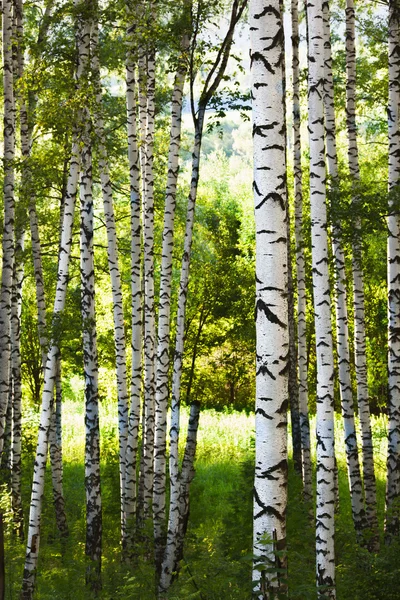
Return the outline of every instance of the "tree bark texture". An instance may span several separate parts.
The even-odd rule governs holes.
[[[399,508],[394,506],[399,499],[400,491],[400,337],[400,219],[395,204],[395,195],[399,193],[400,175],[400,5],[398,0],[389,0],[389,97],[388,118],[389,140],[389,166],[388,181],[389,193],[388,242],[388,366],[389,380],[388,384],[389,400],[388,449],[387,466],[386,512],[385,530],[388,535],[398,534],[400,526],[399,519]]]
[[[372,535],[370,545],[371,549],[377,550],[379,545],[376,499],[376,484],[375,477],[367,375],[365,318],[364,281],[362,262],[361,223],[360,217],[356,215],[354,238],[352,245],[353,257],[352,261],[354,302],[354,333],[355,365],[357,385],[357,395],[359,415],[361,427],[363,462],[363,470],[367,525]],[[346,118],[348,138],[348,158],[350,173],[356,189],[356,182],[360,179],[358,154],[356,113],[356,58],[355,35],[355,13],[353,0],[346,0]],[[353,197],[353,206],[357,206],[357,192],[354,188]]]
[[[332,247],[335,269],[335,299],[338,372],[344,431],[344,435],[353,520],[357,538],[361,539],[362,531],[365,527],[365,512],[363,488],[360,469],[354,414],[350,369],[350,359],[345,262],[345,258],[341,238],[340,225],[334,221],[332,229]],[[330,32],[330,16],[329,3],[325,1],[323,5],[324,27],[325,61],[325,83],[324,98],[327,164],[331,181],[330,185],[334,203],[335,194],[339,193],[338,166],[336,142],[336,127],[334,105],[334,89],[332,67]]]
[[[279,1],[267,3],[263,0],[251,0],[250,5],[250,33],[251,53],[254,175],[254,194],[256,229],[256,460],[254,493],[253,596],[262,599],[273,598],[284,585],[286,562],[286,536],[287,477],[287,430],[289,341],[288,337],[287,270],[287,213],[284,91],[283,18]]]
[[[310,430],[308,410],[308,384],[306,318],[306,269],[304,251],[303,220],[303,194],[301,156],[301,142],[300,127],[301,123],[300,106],[299,42],[298,0],[292,0],[292,63],[293,85],[293,151],[295,194],[295,229],[296,251],[297,287],[297,306],[298,374],[300,425],[302,453],[303,494],[305,502],[310,502],[313,496],[312,485],[312,470],[310,440]]]
[[[307,2],[307,15],[309,27],[308,48],[309,59],[308,90],[308,122],[310,146],[310,182],[311,226],[314,311],[316,338],[317,372],[317,422],[316,426],[317,444],[317,494],[316,517],[316,547],[317,589],[319,598],[335,598],[334,510],[335,506],[334,457],[334,371],[330,292],[328,265],[328,249],[326,199],[326,187],[323,96],[324,92],[324,31],[322,1]]]

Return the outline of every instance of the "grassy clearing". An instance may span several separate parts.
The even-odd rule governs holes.
[[[207,411],[201,414],[195,477],[191,492],[190,520],[181,575],[171,588],[170,599],[243,600],[250,598],[252,528],[252,500],[254,445],[254,417],[239,413],[221,413]],[[91,598],[84,585],[85,567],[84,544],[85,537],[84,478],[83,458],[84,446],[83,405],[77,402],[67,401],[64,406],[64,486],[71,538],[66,542],[61,541],[56,530],[51,496],[50,477],[46,481],[41,548],[37,593],[37,600],[78,600]],[[352,525],[341,421],[337,418],[337,453],[339,470],[340,507],[337,517],[336,543],[338,600],[390,600],[399,598],[397,584],[400,573],[398,562],[399,544],[384,547],[378,558],[356,546]],[[99,597],[105,600],[129,599],[154,600],[154,575],[151,562],[141,558],[134,564],[127,566],[120,563],[119,535],[118,456],[116,439],[117,421],[115,406],[104,403],[101,408],[102,450],[102,487],[104,531],[103,589]],[[290,596],[292,600],[312,600],[316,598],[314,583],[314,531],[306,510],[301,501],[301,483],[289,464],[288,548]],[[9,532],[7,536],[7,579],[6,600],[18,599],[23,566],[24,547]],[[375,418],[373,424],[378,486],[379,523],[383,524],[385,463],[386,447],[386,422],[384,418]],[[27,510],[38,419],[34,413],[26,413],[24,425],[24,503]],[[183,410],[182,441],[187,427],[187,413]],[[7,498],[3,494],[3,504],[7,509]]]

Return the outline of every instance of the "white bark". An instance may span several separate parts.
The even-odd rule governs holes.
[[[179,467],[179,456],[178,452],[180,421],[180,388],[183,360],[186,306],[188,290],[190,261],[196,201],[199,178],[200,154],[205,112],[208,102],[217,89],[223,77],[231,48],[235,26],[241,16],[248,0],[240,4],[239,0],[234,0],[232,7],[229,27],[214,64],[209,71],[200,99],[197,114],[194,110],[193,79],[191,80],[192,104],[192,111],[195,127],[195,136],[192,157],[192,172],[190,189],[187,207],[186,223],[179,289],[176,325],[176,335],[172,382],[170,445],[169,469],[170,473],[170,505],[166,546],[162,564],[158,591],[160,599],[164,597],[178,568],[179,535],[181,519],[180,511],[182,504],[180,498],[181,491]]]
[[[324,92],[324,35],[322,1],[307,2],[307,12],[309,32],[308,119],[310,146],[310,186],[313,286],[316,340],[317,368],[317,483],[316,532],[317,585],[319,597],[335,598],[334,511],[335,504],[334,461],[334,377],[333,346],[331,324],[331,309],[328,264],[328,250],[326,200],[326,187],[323,96]]]
[[[341,239],[340,225],[336,221],[332,228],[332,245],[335,267],[335,298],[337,350],[339,373],[338,371],[344,431],[344,435],[353,520],[356,533],[359,539],[362,531],[365,526],[365,511],[363,493],[363,485],[360,470],[357,440],[355,425],[350,369],[350,359],[347,302],[345,259]],[[338,193],[339,189],[338,174],[338,165],[336,143],[336,129],[334,105],[334,94],[330,34],[330,18],[328,1],[324,3],[325,81],[324,105],[325,109],[326,152],[328,168],[331,179],[331,186],[333,193]]]
[[[297,287],[297,319],[298,359],[299,401],[301,439],[302,447],[303,490],[305,502],[310,502],[313,496],[312,483],[312,470],[310,440],[310,429],[308,411],[308,379],[307,356],[306,307],[306,275],[304,251],[303,226],[303,196],[301,154],[301,142],[300,127],[301,123],[300,106],[299,44],[298,4],[298,0],[292,0],[292,53],[293,93],[293,149],[295,192],[295,229],[296,251]]]
[[[372,549],[377,550],[379,544],[376,499],[376,485],[374,469],[374,464],[367,375],[365,318],[364,299],[364,281],[362,265],[361,222],[360,216],[356,216],[354,238],[352,245],[353,258],[352,262],[353,276],[354,308],[354,333],[355,365],[357,385],[357,396],[362,440],[363,470],[367,524],[372,534],[370,545]],[[348,138],[348,158],[350,173],[355,183],[360,178],[358,156],[355,91],[356,84],[355,12],[353,0],[346,0],[346,115]],[[357,202],[356,193],[354,190],[353,204],[356,208]]]
[[[256,461],[254,494],[253,589],[254,598],[272,599],[283,584],[286,557],[276,553],[286,549],[287,461],[288,355],[287,256],[287,221],[284,89],[283,21],[280,1],[251,0],[250,5],[250,39],[251,49],[254,175],[254,194],[256,229]]]
[[[12,41],[13,27],[12,8],[13,4],[12,0],[3,0],[3,75],[4,121],[4,180],[3,185],[4,219],[2,241],[2,268],[0,298],[0,455],[3,449],[5,421],[9,395],[10,362],[11,352],[11,299],[15,250],[14,245],[15,216],[14,185],[15,125],[14,83],[13,72]]]
[[[154,460],[153,516],[154,520],[154,534],[156,549],[156,563],[160,562],[164,536],[166,497],[166,443],[169,366],[170,320],[172,276],[172,258],[177,184],[179,168],[179,154],[181,133],[183,90],[187,69],[187,52],[189,45],[189,37],[185,35],[182,44],[182,54],[180,58],[180,65],[176,74],[171,105],[171,122],[170,141],[168,159],[168,175],[166,189],[162,251],[161,275],[159,303],[156,384]]]
[[[140,111],[140,120],[142,143],[141,161],[142,177],[144,224],[143,231],[144,263],[144,412],[143,451],[143,515],[145,519],[151,515],[151,508],[154,472],[153,465],[154,437],[155,405],[155,313],[154,290],[154,184],[153,157],[155,114],[155,49],[149,48],[147,54],[142,56],[139,61]]]
[[[11,432],[11,485],[12,503],[15,525],[20,536],[23,537],[23,516],[21,490],[21,444],[22,422],[22,395],[21,362],[20,333],[22,298],[22,288],[24,272],[23,268],[22,257],[24,246],[24,231],[19,233],[16,245],[12,302],[11,313],[11,377],[12,381]]]
[[[46,363],[39,430],[31,497],[26,557],[21,596],[21,600],[31,600],[33,596],[40,540],[40,529],[41,513],[44,489],[44,478],[48,445],[48,432],[52,410],[52,406],[59,351],[59,342],[57,338],[57,329],[61,315],[65,305],[72,240],[72,232],[79,166],[79,150],[78,143],[74,139],[71,156],[70,172],[68,180],[60,248],[57,283],[53,314],[53,337],[51,341]]]
[[[129,537],[134,528],[136,516],[136,471],[139,429],[140,421],[140,410],[142,358],[142,295],[141,272],[141,219],[139,154],[137,140],[136,86],[135,67],[135,26],[134,15],[130,12],[128,2],[127,9],[129,24],[127,30],[126,81],[127,122],[128,150],[130,186],[131,226],[131,302],[132,324],[131,344],[132,350],[131,392],[126,461],[126,507],[127,529]]]
[[[389,96],[388,117],[389,139],[389,171],[388,175],[389,197],[388,240],[388,340],[389,347],[388,360],[389,383],[388,381],[389,403],[388,445],[387,470],[386,509],[386,519],[385,528],[387,534],[397,534],[399,530],[399,510],[394,505],[400,494],[400,473],[399,469],[400,457],[400,219],[394,203],[396,191],[398,193],[400,181],[400,6],[398,0],[390,0],[389,5]]]
[[[82,105],[79,110],[78,116],[80,128],[79,137],[81,156],[80,197],[80,263],[81,285],[81,310],[83,326],[83,361],[85,388],[84,392],[85,402],[85,481],[86,503],[86,543],[85,552],[87,559],[86,584],[95,592],[101,588],[102,526],[102,508],[100,478],[100,445],[98,383],[98,364],[95,301],[95,273],[94,269],[93,230],[94,209],[93,204],[92,153],[92,124],[89,107]],[[78,81],[79,91],[86,91],[91,75],[91,21],[97,17],[94,2],[89,4],[90,16],[85,12],[87,3],[80,0],[74,0],[77,13]]]
[[[99,166],[105,219],[108,243],[107,248],[108,264],[110,273],[113,303],[114,335],[116,363],[116,369],[118,408],[119,445],[121,512],[121,537],[123,546],[126,546],[126,461],[128,430],[128,401],[125,333],[121,277],[118,260],[118,249],[111,183],[105,137],[104,121],[102,115],[102,92],[100,78],[100,68],[98,54],[98,23],[95,23],[92,35],[92,69],[96,86],[96,112],[94,126],[98,144]]]

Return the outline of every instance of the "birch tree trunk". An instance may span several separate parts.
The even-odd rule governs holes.
[[[344,436],[353,520],[357,538],[361,539],[362,531],[365,527],[365,512],[362,480],[360,470],[354,415],[353,400],[350,371],[350,361],[346,281],[345,258],[341,240],[341,233],[339,224],[335,221],[332,228],[332,247],[335,266],[335,297],[338,370],[342,412],[344,428]],[[339,191],[337,149],[336,148],[336,129],[334,105],[334,86],[333,82],[330,31],[330,14],[328,2],[324,2],[323,8],[324,26],[325,60],[325,91],[324,95],[326,146],[326,153],[329,173],[331,178],[331,190],[335,196]]]
[[[141,221],[139,153],[137,139],[136,83],[135,68],[135,17],[126,3],[129,24],[127,30],[126,85],[127,124],[130,189],[131,229],[131,302],[132,324],[131,345],[132,351],[131,388],[131,402],[129,418],[126,460],[127,464],[126,477],[126,507],[127,529],[129,540],[131,540],[136,520],[136,473],[140,412],[142,357],[142,294],[141,271]]]
[[[153,156],[155,117],[155,48],[149,48],[146,56],[142,59],[146,65],[146,69],[141,69],[143,76],[143,82],[141,86],[140,95],[145,98],[146,106],[145,142],[143,155],[142,173],[144,224],[143,232],[144,260],[144,421],[143,444],[143,513],[144,519],[150,517],[153,492],[154,469],[153,464],[155,413],[155,313],[154,290],[154,185]],[[144,122],[143,114],[139,121]]]
[[[33,596],[40,540],[40,531],[41,513],[44,489],[44,480],[48,443],[48,432],[50,423],[59,349],[59,341],[57,337],[58,326],[65,304],[72,240],[72,232],[79,167],[79,147],[75,137],[72,148],[70,170],[68,180],[59,257],[57,284],[53,315],[53,337],[50,344],[46,363],[38,439],[32,487],[26,556],[21,595],[21,600],[31,600]]]
[[[172,254],[173,248],[177,182],[179,169],[179,155],[181,135],[183,89],[187,71],[187,53],[190,41],[189,36],[185,35],[182,42],[182,51],[179,67],[175,77],[174,87],[171,105],[171,124],[168,165],[162,246],[162,255],[158,323],[157,367],[156,374],[155,432],[154,451],[154,473],[153,510],[156,568],[160,569],[165,541],[166,477],[166,444],[169,366],[170,320],[172,276]]]
[[[0,299],[0,455],[3,448],[5,423],[9,394],[11,345],[11,302],[15,249],[14,245],[15,225],[14,175],[15,137],[15,113],[12,45],[13,23],[12,11],[13,5],[12,0],[3,0],[3,72],[4,124],[4,177],[3,188],[4,210],[4,220],[2,240],[2,269]]]
[[[21,368],[20,327],[20,321],[22,301],[22,288],[24,271],[23,270],[22,258],[24,246],[24,231],[21,231],[16,242],[12,300],[11,313],[11,362],[12,398],[11,412],[12,416],[11,423],[11,486],[12,506],[16,530],[20,538],[23,538],[24,534],[23,512],[21,490],[21,444],[22,422],[22,391]]]
[[[307,337],[306,332],[306,277],[303,232],[303,200],[301,154],[301,142],[300,127],[301,123],[300,106],[299,44],[298,0],[292,0],[292,63],[293,85],[293,150],[295,193],[295,227],[297,282],[297,321],[299,398],[300,425],[302,452],[303,491],[305,502],[310,502],[313,496],[312,485],[312,471],[310,441],[310,429],[308,411]]]
[[[371,532],[370,549],[377,551],[379,546],[378,527],[376,501],[376,487],[370,414],[367,374],[364,294],[364,282],[362,264],[361,223],[360,217],[356,215],[354,238],[352,245],[353,258],[352,262],[354,299],[354,331],[355,365],[357,384],[357,395],[359,415],[361,427],[363,462],[363,470],[367,525]],[[353,204],[357,208],[356,183],[360,179],[358,156],[355,94],[356,84],[355,14],[353,0],[346,0],[346,119],[348,138],[348,157],[350,173],[354,181]]]
[[[323,97],[324,91],[324,34],[322,0],[315,2],[307,2],[307,13],[309,28],[308,122],[310,147],[310,187],[313,287],[315,320],[317,366],[317,486],[316,531],[317,589],[319,598],[335,598],[334,509],[335,505],[334,478],[335,463],[334,448],[334,408],[333,404],[334,380],[333,346],[331,324],[331,309],[328,264],[328,250],[326,200],[326,188]]]
[[[116,372],[118,399],[119,438],[121,502],[121,536],[123,548],[127,545],[126,514],[126,463],[128,428],[128,401],[126,355],[126,347],[121,276],[119,266],[117,238],[110,176],[105,138],[105,132],[102,114],[102,92],[100,78],[100,67],[98,55],[98,25],[96,21],[92,33],[92,70],[96,88],[96,112],[94,126],[98,145],[99,167],[108,244],[107,249],[108,262],[111,281],[113,304],[114,334],[116,365]]]
[[[256,227],[256,462],[254,495],[253,596],[262,599],[273,598],[284,585],[283,580],[286,567],[286,531],[287,479],[287,462],[288,354],[289,350],[287,291],[287,222],[284,86],[283,25],[280,1],[267,3],[263,0],[250,0],[250,29],[252,89],[254,179],[253,183]]]
[[[197,191],[199,179],[200,155],[205,112],[208,102],[217,89],[224,75],[232,43],[234,29],[244,10],[248,0],[234,0],[231,11],[230,21],[227,33],[221,45],[215,61],[208,74],[199,100],[197,114],[194,108],[193,84],[194,82],[193,59],[196,37],[195,31],[193,42],[191,65],[191,100],[192,114],[195,127],[195,133],[192,157],[192,171],[190,189],[187,207],[186,223],[179,289],[176,325],[176,336],[173,366],[172,385],[169,470],[170,474],[170,496],[167,539],[161,570],[158,592],[160,598],[164,598],[178,569],[178,554],[180,550],[179,535],[181,524],[184,518],[181,512],[183,504],[182,494],[189,492],[189,486],[185,489],[181,484],[181,477],[179,467],[179,458],[180,402],[182,366],[183,361],[186,307],[188,290],[191,252]]]
[[[95,282],[93,240],[93,212],[92,147],[91,143],[92,131],[91,116],[88,107],[82,106],[79,111],[81,162],[80,193],[80,262],[81,284],[81,310],[83,325],[83,358],[85,389],[85,480],[86,502],[86,542],[85,551],[87,559],[86,584],[96,593],[101,587],[102,525],[102,510],[100,476],[100,440],[98,398],[98,366],[95,303]],[[91,77],[91,26],[97,15],[93,1],[89,5],[81,0],[74,0],[77,11],[78,82],[79,89],[83,92]]]
[[[400,474],[399,470],[400,462],[400,308],[400,220],[396,207],[396,196],[399,192],[400,176],[400,5],[398,0],[389,0],[389,90],[388,123],[389,133],[389,171],[388,175],[389,195],[388,241],[388,336],[389,411],[387,471],[386,508],[385,532],[387,536],[397,535],[400,527],[399,518]]]

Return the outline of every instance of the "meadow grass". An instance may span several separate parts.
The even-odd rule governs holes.
[[[254,415],[234,412],[219,412],[208,410],[201,413],[196,463],[196,474],[191,487],[190,518],[180,576],[170,590],[169,599],[244,600],[251,598],[252,496],[254,469]],[[42,535],[36,599],[89,600],[92,596],[85,587],[85,553],[84,432],[84,410],[81,402],[68,400],[64,404],[63,423],[64,487],[70,534],[68,541],[61,540],[56,530],[49,473],[46,477]],[[103,527],[103,589],[98,597],[107,600],[127,599],[154,600],[154,571],[150,560],[151,550],[140,547],[141,556],[130,565],[121,562],[119,539],[119,490],[116,406],[104,402],[101,406]],[[380,555],[375,556],[356,545],[353,531],[341,420],[338,415],[336,422],[336,448],[339,472],[340,506],[336,520],[337,600],[391,600],[400,597],[397,587],[400,575],[398,561],[399,544],[383,545]],[[295,600],[312,600],[316,599],[315,578],[314,528],[307,509],[301,501],[301,482],[289,461],[288,548],[290,599]],[[18,599],[23,568],[24,546],[12,535],[9,521],[6,540],[7,600]],[[386,418],[373,418],[373,430],[378,490],[378,506],[381,529],[383,524],[386,439]],[[27,513],[38,417],[33,411],[24,411],[24,506]],[[189,411],[182,409],[181,447],[183,451]],[[3,493],[3,508],[10,522],[7,495]],[[315,448],[315,423],[312,419],[311,428],[313,443]]]

